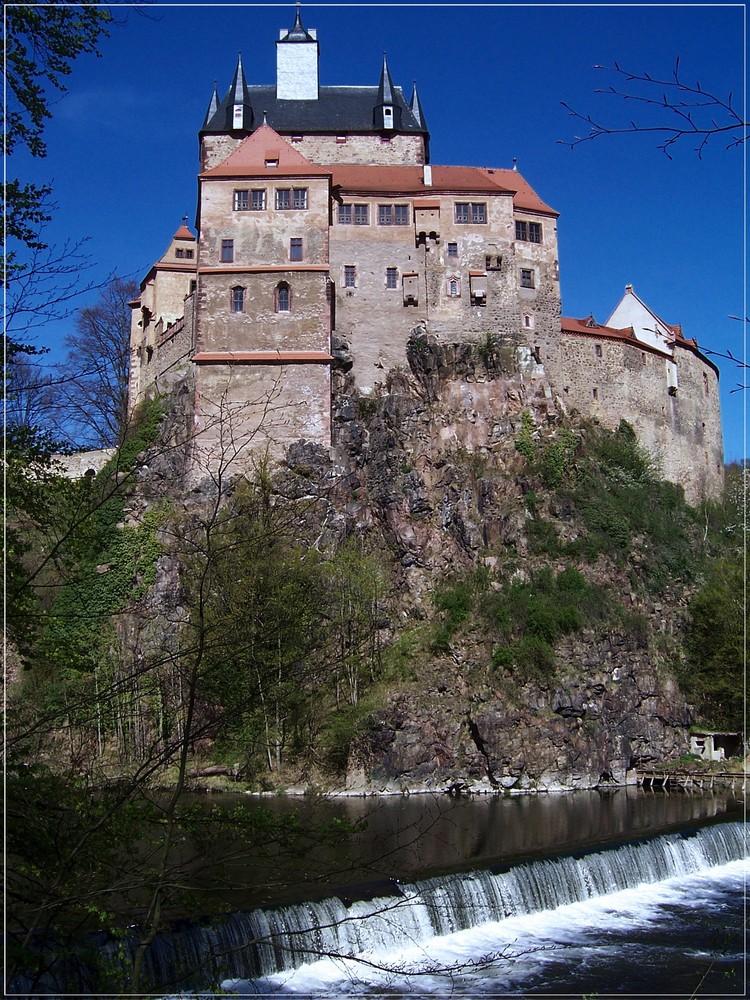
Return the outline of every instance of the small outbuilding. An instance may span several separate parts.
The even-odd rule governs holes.
[[[708,761],[721,761],[740,754],[742,746],[742,738],[740,733],[732,732],[719,732],[707,731],[695,731],[691,733],[690,744],[690,749],[692,753]]]

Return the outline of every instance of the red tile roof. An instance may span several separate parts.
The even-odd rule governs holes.
[[[330,176],[331,169],[311,163],[268,125],[263,125],[245,139],[241,143],[222,163],[201,173],[202,178],[216,179],[236,177],[285,176]],[[277,161],[277,165],[270,167],[265,165],[267,160]]]
[[[589,336],[596,339],[619,340],[624,340],[641,349],[651,351],[662,355],[670,353],[662,351],[652,345],[639,340],[636,336],[632,327],[623,328],[619,329],[598,324],[593,317],[593,315],[582,319],[567,317],[561,317],[561,332]]]
[[[344,191],[365,194],[376,193],[426,196],[442,194],[475,194],[479,195],[509,193],[513,195],[514,206],[519,209],[557,216],[559,213],[543,202],[519,173],[513,170],[458,166],[432,166],[432,185],[424,185],[424,169],[420,166],[366,166],[343,164],[332,164],[333,183]]]
[[[179,227],[172,240],[187,240],[195,242],[195,236],[185,224],[184,224]]]

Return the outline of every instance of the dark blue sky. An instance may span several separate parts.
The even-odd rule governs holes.
[[[740,6],[337,5],[303,4],[303,23],[319,30],[321,84],[377,85],[384,50],[395,82],[408,93],[416,79],[431,135],[432,163],[512,167],[512,160],[541,197],[560,212],[559,233],[563,313],[606,321],[628,283],[668,323],[677,323],[704,348],[743,354],[744,325],[727,317],[746,315],[744,273],[744,153],[716,137],[698,158],[689,139],[677,145],[670,162],[650,135],[607,137],[572,149],[558,142],[581,132],[560,102],[618,124],[642,115],[638,105],[595,91],[619,81],[594,65],[614,65],[668,80],[679,55],[683,78],[723,97],[744,94],[744,9]],[[48,236],[58,242],[87,235],[97,277],[113,271],[139,279],[163,252],[184,215],[195,218],[198,132],[216,79],[221,96],[229,87],[240,50],[249,84],[275,82],[275,38],[294,21],[294,5],[157,4],[140,14],[132,11],[101,45],[102,58],[80,57],[47,132],[48,158],[31,164],[14,155],[12,173],[53,182],[58,210]],[[743,376],[730,363],[721,363],[726,459],[744,456],[745,393],[729,393]],[[48,340],[63,339],[65,327],[50,328]]]

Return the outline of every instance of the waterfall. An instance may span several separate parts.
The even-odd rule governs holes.
[[[194,926],[179,936],[165,935],[155,941],[149,959],[154,982],[169,982],[181,977],[174,967],[177,955],[182,972],[201,968],[201,981],[262,977],[293,968],[324,956],[364,956],[398,947],[406,941],[416,942],[512,916],[530,914],[668,878],[692,874],[747,856],[743,823],[731,823],[660,836],[584,854],[537,860],[511,867],[430,878],[399,886],[397,894],[348,903],[339,898],[234,914],[203,926]]]
[[[430,878],[408,884],[385,883],[387,894],[353,901],[335,897],[320,901],[241,912],[210,920],[193,922],[157,936],[146,953],[146,975],[152,989],[201,989],[226,980],[256,979],[297,968],[325,956],[368,957],[499,920],[550,911],[561,905],[585,901],[648,883],[694,874],[747,857],[744,824],[734,821],[603,848],[593,852],[557,856],[514,865]],[[101,968],[118,968],[120,981],[127,983],[137,938],[95,944]],[[96,973],[79,958],[69,954],[62,967],[70,992],[76,979],[85,993],[100,992],[91,984]],[[23,995],[22,982],[11,984]]]

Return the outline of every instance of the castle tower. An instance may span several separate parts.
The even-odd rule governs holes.
[[[276,96],[278,101],[317,101],[319,96],[318,68],[319,58],[319,46],[315,29],[308,30],[304,28],[301,18],[300,4],[297,3],[295,21],[291,30],[286,32],[282,31],[276,45],[277,69]]]

